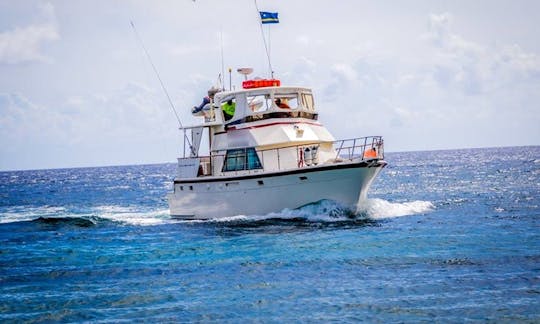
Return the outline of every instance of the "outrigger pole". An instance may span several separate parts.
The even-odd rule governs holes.
[[[263,40],[267,57],[268,61],[269,68],[271,76],[271,78],[273,78],[273,74],[274,72],[272,68],[270,54],[269,50],[264,34],[263,26],[262,21],[260,18],[260,12],[256,0],[254,0],[255,8],[257,12],[257,15],[259,18],[261,33]]]
[[[148,59],[148,60],[152,67],[166,96],[174,114],[175,114],[176,118],[181,129],[184,129],[181,121],[172,101],[168,92],[165,87],[163,82],[146,48],[134,25],[133,21],[130,21],[131,25],[133,29],[137,39],[140,43]],[[193,153],[193,147],[184,130],[184,139],[188,144],[190,148],[190,152]],[[184,152],[185,154],[185,147]]]

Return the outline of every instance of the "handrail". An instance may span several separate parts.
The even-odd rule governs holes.
[[[341,158],[345,158],[349,160],[352,160],[359,157],[363,159],[371,159],[373,158],[384,159],[384,142],[381,136],[369,136],[365,137],[346,139],[334,142],[334,147],[336,150],[336,159]],[[369,146],[369,149],[375,149],[375,155],[367,157],[366,150]],[[364,143],[362,145],[358,145],[356,141],[363,140]],[[341,152],[345,150],[347,151],[345,156],[343,156],[343,152]],[[336,148],[336,144],[340,144],[338,148]],[[353,144],[346,145],[351,142]]]
[[[234,148],[234,150],[243,150],[243,155],[241,154],[234,158],[243,160],[243,166],[240,170],[230,171],[226,173],[235,173],[250,174],[263,172],[269,170],[265,168],[265,155],[269,155],[273,151],[276,157],[277,169],[272,169],[272,171],[278,171],[309,167],[309,166],[319,164],[316,162],[306,162],[307,158],[304,155],[307,148],[310,154],[314,151],[318,152],[322,143],[306,143],[298,145],[292,145],[284,147],[260,150],[254,150],[259,161],[256,165],[261,167],[249,169],[248,152],[253,147]],[[334,163],[374,160],[379,159],[384,159],[384,142],[381,136],[370,136],[340,140],[331,142],[335,153]],[[226,154],[213,154],[209,156],[200,156],[201,170],[199,176],[207,176],[212,175],[212,167],[217,160],[220,164],[224,165],[226,161]],[[296,152],[296,160],[294,166],[284,166],[281,160],[281,151],[294,148]],[[310,157],[315,161],[318,159],[317,152],[314,156]]]

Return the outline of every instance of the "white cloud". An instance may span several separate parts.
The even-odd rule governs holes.
[[[538,127],[534,124],[540,124],[540,111],[537,106],[540,99],[540,60],[536,53],[526,52],[518,45],[493,45],[471,41],[453,31],[451,27],[452,14],[446,14],[428,16],[430,23],[422,38],[424,42],[410,45],[418,46],[414,60],[402,60],[398,53],[385,53],[372,46],[368,52],[360,51],[355,61],[347,64],[339,63],[332,66],[329,72],[330,78],[324,81],[325,105],[333,108],[336,113],[328,117],[330,128],[334,124],[337,136],[354,136],[360,129],[362,135],[384,133],[390,138],[389,143],[409,149],[422,149],[452,147],[454,141],[460,142],[462,146],[484,146],[493,143],[530,143],[538,140]],[[348,121],[345,125],[341,122],[345,115]],[[496,129],[505,129],[497,133]]]
[[[342,63],[338,63],[338,64],[333,65],[332,69],[331,69],[334,75],[339,78],[349,82],[354,81],[357,79],[357,74],[355,70],[350,65]]]
[[[429,25],[428,32],[423,36],[427,39],[431,41],[435,44],[440,46],[444,46],[447,41],[449,37],[449,32],[450,22],[452,18],[449,13],[444,13],[440,14],[429,14]]]
[[[519,46],[515,44],[505,45],[488,45],[469,41],[451,31],[450,25],[452,16],[447,13],[438,15],[429,15],[430,28],[426,38],[433,46],[426,51],[432,56],[424,58],[432,64],[432,73],[434,80],[438,82],[441,87],[459,89],[466,95],[474,95],[485,94],[503,89],[509,86],[514,87],[518,84],[531,82],[538,83],[540,79],[540,56],[535,53],[527,53]]]
[[[40,6],[39,8],[47,22],[33,24],[22,27],[17,27],[11,30],[0,32],[0,63],[9,64],[13,64],[37,61],[48,61],[47,56],[42,53],[42,48],[45,43],[56,40],[60,38],[54,18],[54,8],[51,4],[47,3]]]
[[[184,122],[194,123],[188,109],[198,104],[221,70],[219,29],[223,32],[225,68],[255,67],[254,76],[266,76],[267,63],[257,18],[250,9],[239,3],[175,1],[168,4],[148,7],[144,2],[133,2],[104,6],[83,2],[62,1],[38,6],[43,0],[28,1],[14,1],[0,9],[0,85],[0,162],[0,168],[13,168],[26,156],[44,154],[27,163],[28,167],[138,163],[173,160],[181,143],[175,118],[150,66],[129,27],[129,20],[134,20]],[[284,15],[280,24],[271,26],[272,65],[283,84],[313,87],[321,121],[339,138],[375,134],[386,135],[388,150],[398,150],[527,144],[540,141],[540,57],[540,46],[534,30],[538,10],[521,9],[506,13],[507,5],[489,3],[491,10],[480,16],[468,5],[452,2],[434,5],[430,2],[412,5],[392,5],[391,11],[386,4],[349,1],[336,6],[337,15],[327,15],[327,5],[317,1],[308,7],[292,2],[276,3],[276,10]],[[20,63],[51,61],[50,46],[54,44],[55,64],[24,64]],[[238,87],[243,77],[233,72],[232,81]],[[436,7],[439,12],[427,16]]]
[[[293,65],[290,71],[280,74],[280,78],[287,81],[287,83],[291,84],[304,86],[311,83],[314,78],[316,74],[318,69],[317,65],[314,61],[309,58],[303,56],[299,56],[293,63]]]
[[[179,136],[176,120],[167,103],[159,93],[142,85],[131,83],[121,89],[104,94],[71,97],[60,107],[47,107],[33,103],[27,98],[19,94],[0,93],[0,168],[9,168],[9,161],[15,159],[24,160],[24,157],[33,156],[46,160],[61,150],[66,165],[90,165],[123,164],[135,161],[146,163],[173,160],[179,149],[177,140]]]

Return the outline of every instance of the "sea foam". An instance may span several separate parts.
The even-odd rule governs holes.
[[[418,200],[409,202],[390,202],[382,199],[375,198],[359,201],[357,208],[357,214],[363,214],[372,219],[381,219],[392,218],[410,215],[426,213],[435,209],[435,206],[431,202]]]
[[[133,225],[139,225],[143,226],[164,224],[166,223],[177,222],[170,218],[168,209],[151,210],[147,211],[142,211],[134,207],[116,206],[100,206],[95,208],[96,213],[99,217],[113,221]]]
[[[434,210],[435,206],[430,201],[392,202],[376,198],[360,201],[355,211],[343,205],[331,200],[323,200],[300,207],[296,209],[284,209],[278,212],[274,212],[262,215],[239,215],[228,217],[211,219],[205,221],[214,222],[262,221],[264,220],[277,219],[286,220],[299,219],[310,222],[332,222],[349,221],[355,219],[384,219],[424,213]]]

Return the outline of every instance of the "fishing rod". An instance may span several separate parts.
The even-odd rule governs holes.
[[[152,67],[166,96],[180,127],[183,128],[183,125],[180,119],[175,107],[165,86],[156,67],[155,66],[138,32],[133,22],[134,21],[130,21],[131,25],[136,37],[144,51],[148,60]],[[194,149],[184,130],[184,139],[188,144],[190,148],[190,152],[194,155]]]

